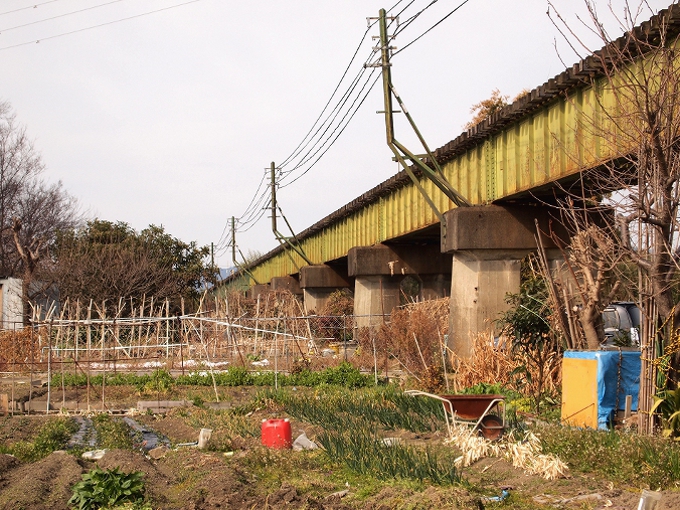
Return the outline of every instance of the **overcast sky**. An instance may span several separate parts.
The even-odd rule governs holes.
[[[232,215],[243,220],[236,238],[241,251],[268,251],[276,246],[267,214],[255,225],[243,217],[269,164],[284,162],[301,142],[326,104],[367,30],[367,18],[397,3],[372,0],[193,0],[0,0],[0,100],[10,101],[43,157],[49,181],[60,180],[90,217],[127,222],[138,230],[155,223],[182,240],[217,245],[217,261],[223,266],[231,266],[231,253],[225,250],[224,228]],[[546,0],[470,0],[444,22],[393,58],[393,82],[432,148],[440,147],[460,134],[470,117],[470,106],[489,96],[494,87],[511,96],[537,86],[565,69],[560,57],[569,65],[578,60],[548,18]],[[398,171],[385,144],[384,119],[378,114],[383,99],[377,85],[324,157],[296,182],[309,163],[287,174],[279,194],[280,205],[295,230],[299,232]],[[402,0],[394,12],[408,6],[400,18],[402,31],[393,43],[399,50],[453,10],[463,0],[440,0],[404,29],[404,23],[432,0]],[[595,49],[600,46],[575,17],[587,15],[581,0],[553,0],[557,9]],[[377,25],[369,33],[338,92],[344,94],[370,54]],[[404,125],[398,123],[396,137],[420,153]],[[599,10],[616,33],[606,2],[599,1]],[[671,0],[649,0],[655,11],[669,6]],[[623,0],[613,0],[614,11],[622,15]],[[347,109],[360,91],[362,80],[347,105]],[[295,159],[282,170],[294,169]],[[646,10],[639,21],[650,17]]]

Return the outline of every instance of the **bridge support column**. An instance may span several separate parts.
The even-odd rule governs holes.
[[[427,300],[441,299],[450,295],[451,278],[451,274],[426,274],[424,275],[420,275],[420,282],[421,286],[419,298],[424,301]]]
[[[357,327],[363,327],[374,326],[382,323],[384,319],[384,315],[389,315],[400,303],[400,287],[401,277],[394,277],[379,275],[363,276],[355,278],[354,303],[354,313],[356,317]]]
[[[298,280],[292,276],[285,276],[283,277],[275,277],[271,279],[270,287],[272,291],[282,291],[286,290],[297,296],[302,295],[302,291],[299,284]]]
[[[257,284],[249,288],[247,292],[247,296],[251,299],[257,299],[257,297],[271,290],[269,284]]]
[[[351,287],[345,271],[327,265],[303,266],[300,271],[300,287],[302,288],[304,296],[304,306],[307,313],[314,311],[319,312],[326,304],[331,294],[339,289]]]
[[[500,206],[490,205],[454,209],[446,213],[446,237],[442,239],[442,250],[453,255],[449,329],[449,347],[461,357],[470,357],[472,353],[472,340],[477,334],[490,330],[497,334],[495,322],[508,307],[505,301],[506,293],[519,293],[521,260],[536,249],[536,219],[544,233],[549,230],[550,213],[545,209],[533,206]],[[566,234],[559,224],[553,222],[552,228],[557,230],[561,237],[566,238]],[[545,248],[553,248],[554,244],[544,237]]]
[[[358,327],[372,326],[382,322],[383,314],[389,315],[395,307],[399,306],[401,292],[400,285],[404,277],[412,275],[421,281],[421,296],[440,297],[446,295],[446,283],[451,267],[450,257],[440,252],[439,246],[423,244],[419,245],[395,244],[351,248],[348,254],[348,275],[355,278],[354,313],[358,316],[357,323]]]
[[[509,307],[505,302],[506,293],[518,293],[520,286],[520,269],[521,261],[530,251],[470,250],[454,252],[452,267],[452,281],[450,301],[449,337],[450,346],[460,357],[469,357],[472,353],[472,341],[474,336],[484,331],[497,329],[494,321]]]

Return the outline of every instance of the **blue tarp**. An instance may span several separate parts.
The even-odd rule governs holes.
[[[640,351],[616,350],[609,351],[565,351],[564,357],[569,358],[597,360],[597,380],[592,383],[597,384],[598,402],[598,429],[607,429],[612,419],[614,412],[625,408],[625,395],[632,395],[632,410],[637,411],[641,368]]]

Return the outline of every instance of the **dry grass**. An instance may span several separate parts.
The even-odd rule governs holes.
[[[480,383],[496,384],[517,389],[522,394],[532,394],[533,386],[539,378],[536,368],[527,364],[521,357],[513,355],[510,341],[503,336],[496,345],[491,333],[483,333],[473,339],[473,356],[468,359],[457,356],[454,352],[450,352],[451,364],[457,369],[454,380],[456,389],[472,387]],[[553,355],[549,357],[545,367],[544,391],[554,392],[561,387],[561,357],[558,352]],[[527,366],[532,380],[523,387],[518,387],[516,383],[517,376],[514,372],[522,366]]]
[[[495,457],[504,458],[511,462],[513,466],[522,469],[529,475],[539,475],[549,480],[565,477],[568,471],[568,466],[554,454],[543,454],[540,439],[531,432],[527,433],[523,439],[517,442],[510,435],[497,442],[489,441],[478,435],[474,429],[464,425],[453,427],[451,435],[446,442],[452,444],[458,448],[463,454],[454,460],[456,467],[466,467],[485,457]]]
[[[45,328],[34,330],[31,328],[26,328],[13,331],[0,331],[0,371],[7,372],[15,372],[28,373],[32,366],[34,370],[41,368],[41,339],[47,339],[47,332]]]
[[[378,328],[366,328],[358,332],[358,339],[361,353],[356,363],[365,368],[372,367],[377,360],[379,370],[387,365],[397,366],[404,371],[422,387],[428,390],[436,390],[444,384],[442,354],[446,335],[448,331],[449,300],[445,298],[409,304],[394,311],[386,322]]]

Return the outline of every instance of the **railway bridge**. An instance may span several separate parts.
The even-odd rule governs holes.
[[[421,299],[450,297],[449,345],[462,356],[469,353],[471,335],[486,330],[506,307],[505,294],[519,291],[521,259],[536,249],[536,221],[546,229],[550,214],[540,205],[584,173],[611,164],[626,148],[616,147],[593,133],[612,131],[604,110],[615,107],[616,100],[602,72],[600,53],[606,48],[576,64],[433,152],[448,182],[473,206],[457,208],[431,181],[418,174],[420,184],[439,211],[445,211],[442,223],[406,172],[401,171],[295,236],[306,257],[279,246],[246,267],[252,293],[266,289],[287,289],[304,296],[306,310],[318,310],[333,291],[344,287],[353,290],[356,316],[388,314],[399,302],[400,282],[408,275],[419,281]],[[637,28],[654,31],[654,18]],[[672,16],[671,27],[680,23],[677,9]],[[232,278],[245,276],[243,269]],[[370,325],[370,317],[359,325]]]

